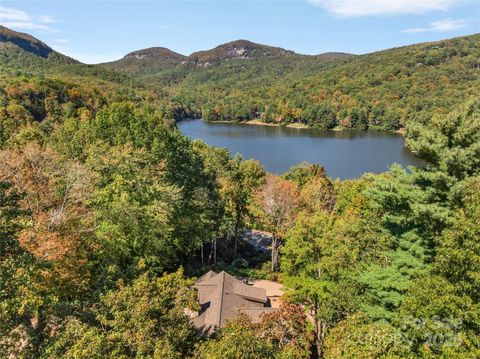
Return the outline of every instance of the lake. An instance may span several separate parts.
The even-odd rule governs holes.
[[[383,131],[364,131],[360,132],[305,129],[270,126],[205,122],[201,120],[185,120],[177,124],[181,132],[192,139],[199,139],[210,145],[227,148],[233,154],[239,153],[246,159],[254,158],[260,161],[268,172],[281,173],[304,161],[323,165],[330,177],[343,179],[360,177],[363,173],[370,172],[380,173],[386,171],[391,164],[398,163],[405,167],[410,165],[419,166],[424,165],[423,161],[417,158],[404,146],[404,139],[401,135]]]

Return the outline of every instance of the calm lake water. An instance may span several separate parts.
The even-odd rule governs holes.
[[[377,173],[386,171],[391,164],[398,163],[405,167],[411,165],[422,166],[423,162],[417,158],[405,147],[403,136],[383,131],[362,132],[318,130],[240,124],[208,123],[201,120],[187,120],[179,122],[178,126],[182,133],[193,139],[200,139],[210,145],[226,148],[234,154],[239,153],[246,159],[254,158],[260,161],[268,172],[281,173],[293,166],[305,161],[312,163],[317,163],[325,167],[329,176],[333,178],[356,178],[367,172],[373,172]]]

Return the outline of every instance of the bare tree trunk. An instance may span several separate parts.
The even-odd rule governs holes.
[[[207,263],[208,265],[212,264],[216,264],[216,237],[212,237],[211,247],[210,249],[210,253],[208,257]],[[213,261],[212,263],[212,259],[213,257]]]
[[[217,263],[217,240],[216,235],[213,240],[213,251],[214,265],[218,264]]]
[[[237,252],[238,240],[238,236],[237,238],[238,232],[237,225],[235,225],[234,232],[234,257],[236,258]]]
[[[279,253],[280,241],[277,237],[273,235],[272,237],[271,252],[272,272],[275,272],[279,270]]]
[[[316,329],[316,340],[315,338],[317,351],[318,358],[323,358],[324,352],[324,340],[326,333],[326,325],[327,324],[322,321],[318,322],[317,320]]]
[[[317,317],[318,313],[317,306],[318,303],[315,303],[315,308],[312,313],[313,319],[314,317],[315,327],[315,342],[316,352],[317,358],[323,358],[324,352],[324,340],[326,333],[327,326],[325,322]]]
[[[234,233],[234,257],[236,258],[238,247],[238,240],[239,224],[239,220],[238,215],[235,222]]]

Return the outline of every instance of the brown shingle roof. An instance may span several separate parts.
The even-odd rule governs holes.
[[[267,298],[265,289],[250,286],[237,279],[224,271],[217,273],[210,271],[196,281],[195,287],[198,291],[198,298],[201,308],[199,315],[193,320],[196,327],[207,333],[211,333],[216,328],[223,327],[228,320],[236,316],[240,310],[255,309],[255,317],[259,317],[257,313],[267,304]]]

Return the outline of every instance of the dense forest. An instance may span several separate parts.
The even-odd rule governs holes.
[[[39,45],[22,48],[6,38],[0,30],[0,172],[0,357],[19,358],[479,358],[480,354],[480,108],[478,68],[479,35],[354,57],[342,55],[320,59],[307,57],[297,63],[295,54],[277,52],[251,60],[235,60],[203,66],[188,63],[133,79],[118,70],[81,64],[52,51],[41,57],[34,52]],[[342,181],[329,179],[321,164],[300,164],[280,176],[266,173],[259,162],[231,156],[228,151],[185,138],[175,127],[175,118],[201,113],[206,119],[250,119],[252,111],[267,121],[305,121],[316,126],[377,127],[395,129],[407,124],[406,143],[427,164],[425,168],[392,167],[388,172]],[[210,269],[223,270],[242,277],[267,278],[281,282],[286,290],[283,307],[255,324],[242,314],[209,337],[198,335],[184,309],[198,310],[193,280]],[[251,227],[273,234],[271,257],[261,253],[242,234]]]
[[[338,126],[344,128],[397,130],[405,126],[407,121],[422,121],[433,113],[446,114],[455,107],[459,99],[475,95],[480,86],[478,74],[480,53],[480,34],[465,37],[392,49],[360,56],[338,53],[329,53],[316,56],[299,55],[285,50],[243,41],[238,41],[222,45],[214,49],[197,53],[178,59],[177,64],[165,67],[164,62],[165,57],[152,56],[148,50],[139,53],[146,57],[132,59],[128,57],[102,66],[131,74],[148,86],[167,88],[172,97],[172,103],[178,116],[200,117],[210,121],[245,121],[253,119],[278,124],[299,123],[319,128],[332,128]],[[229,58],[228,49],[242,53],[241,57]]]

